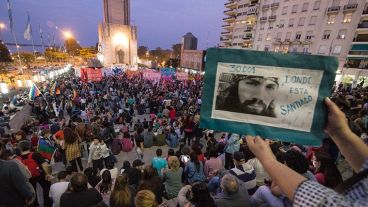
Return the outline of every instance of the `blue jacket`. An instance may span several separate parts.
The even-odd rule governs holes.
[[[241,139],[239,135],[240,134],[232,134],[230,138],[227,141],[227,143],[225,151],[226,153],[233,154],[238,151],[239,151],[240,147],[240,139]]]
[[[169,133],[166,138],[166,142],[167,144],[170,148],[174,148],[178,147],[179,143],[177,134],[175,133]]]

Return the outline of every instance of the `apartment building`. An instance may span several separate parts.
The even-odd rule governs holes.
[[[366,18],[367,0],[230,0],[225,5],[225,14],[223,30],[220,41],[220,47],[243,48],[247,48],[257,50],[290,53],[299,53],[338,56],[339,60],[339,71],[351,73],[354,69],[345,70],[344,67],[348,66],[346,58],[350,55],[363,55],[361,51],[357,54],[358,50],[354,52],[350,50],[356,47],[361,49],[362,46],[353,46],[364,44],[352,41],[367,41],[368,48],[368,25],[365,21],[368,23],[368,14]],[[354,65],[357,64],[355,60]]]

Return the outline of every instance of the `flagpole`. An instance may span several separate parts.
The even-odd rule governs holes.
[[[18,59],[20,66],[21,73],[23,73],[22,64],[20,57],[19,50],[19,48],[16,36],[14,30],[13,25],[13,21],[11,7],[10,0],[7,0],[8,9],[8,13],[10,25],[11,32],[15,42],[16,46],[17,53]]]
[[[30,17],[29,11],[27,11],[27,15],[28,17],[27,21],[26,30],[24,36],[25,39],[29,40],[29,38],[31,39],[33,52],[34,57],[37,69],[38,69],[38,65],[37,62],[35,46],[33,36],[33,32],[31,28]],[[27,32],[28,34],[26,37]]]

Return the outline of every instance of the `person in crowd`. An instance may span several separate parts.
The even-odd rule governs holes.
[[[0,143],[0,199],[0,206],[23,207],[31,204],[35,198],[35,191],[29,185],[25,176],[21,171],[18,165],[14,162],[9,161],[4,157],[6,152],[5,144],[1,140]]]
[[[157,203],[160,204],[162,203],[162,199],[164,187],[162,183],[162,179],[157,175],[157,171],[151,166],[145,166],[143,171],[142,178],[142,179],[138,188],[138,191],[145,190],[149,190],[153,192],[155,194],[156,200]]]
[[[179,138],[174,128],[170,128],[170,132],[167,135],[166,140],[166,144],[171,148],[177,148],[179,144]]]
[[[115,183],[113,190],[110,197],[110,201],[109,203],[111,207],[134,207],[134,199],[136,194],[136,190],[130,185],[128,179],[129,179],[128,174],[124,173],[123,173],[117,177]]]
[[[63,130],[65,143],[64,143],[63,147],[65,151],[66,156],[66,160],[72,165],[73,169],[74,172],[78,172],[78,166],[80,171],[83,171],[83,166],[81,160],[81,153],[79,144],[82,141],[78,134],[74,132],[71,128],[65,127]]]
[[[130,152],[133,149],[134,145],[130,135],[129,132],[125,132],[123,133],[122,144],[122,151],[126,152]]]
[[[95,188],[101,195],[103,199],[104,203],[109,204],[111,193],[113,189],[113,184],[114,186],[115,179],[112,178],[111,175],[110,171],[106,170],[102,172],[100,183],[97,184]]]
[[[103,150],[101,142],[100,144],[100,139],[97,137],[95,137],[89,148],[89,152],[88,163],[92,163],[92,164],[94,171],[101,170],[103,169]]]
[[[248,195],[253,195],[257,188],[256,181],[256,174],[254,169],[251,165],[247,164],[244,156],[243,152],[235,152],[234,155],[234,165],[236,166],[228,171],[235,176],[244,183],[245,187],[248,191]]]
[[[168,148],[168,154],[166,158],[167,163],[169,158],[169,157],[174,156],[175,156],[175,152],[174,149],[170,148],[169,150]]]
[[[52,203],[49,197],[49,192],[51,184],[50,180],[52,179],[51,171],[51,167],[50,166],[44,158],[37,152],[31,152],[31,143],[28,141],[22,141],[18,143],[18,147],[21,153],[21,155],[17,157],[28,169],[31,173],[32,176],[29,181],[32,185],[35,191],[36,191],[36,185],[37,183],[42,187],[44,203],[45,206],[51,206]],[[37,199],[35,199],[35,203],[37,206]]]
[[[188,139],[188,144],[190,147],[191,140],[193,137],[193,132],[194,124],[195,124],[193,120],[193,116],[187,116],[185,119],[183,126],[184,130],[184,145]]]
[[[60,207],[74,207],[89,206],[93,206],[102,205],[103,203],[103,199],[100,193],[94,188],[88,188],[88,182],[87,178],[84,174],[80,173],[75,173],[72,177],[70,183],[69,189],[64,193],[62,195],[60,199]]]
[[[154,146],[155,135],[152,130],[154,129],[152,127],[148,127],[148,130],[146,132],[145,131],[143,135],[144,141],[144,148],[150,148]]]
[[[142,127],[139,127],[136,131],[134,141],[135,139],[135,144],[136,148],[137,158],[142,160],[143,158],[144,142],[143,131],[144,131]]]
[[[167,195],[167,199],[172,199],[176,197],[182,186],[182,181],[181,183],[182,178],[183,170],[180,166],[180,162],[176,156],[170,156],[168,159],[168,163],[169,169],[168,169],[163,172],[163,178]]]
[[[88,182],[88,183],[91,187],[95,187],[101,180],[101,178],[102,177],[98,176],[97,170],[96,172],[93,168],[89,167],[84,170],[84,174],[86,175]]]
[[[191,152],[190,156],[190,160],[189,164],[188,162],[184,171],[185,175],[185,182],[189,184],[191,184],[195,182],[201,182],[205,181],[205,179],[203,163],[198,160],[198,156],[195,152]]]
[[[126,161],[123,162],[123,165],[120,170],[120,174],[122,174],[127,171],[127,170],[131,168],[131,166],[130,162],[126,160]]]
[[[222,193],[219,194],[215,196],[214,200],[217,207],[250,207],[251,205],[250,198],[248,192],[248,190],[244,184],[236,177],[230,174],[227,174],[222,177],[221,181],[221,185]]]
[[[53,207],[59,207],[60,205],[60,199],[63,193],[68,189],[69,183],[70,182],[65,181],[67,175],[66,171],[60,171],[57,176],[58,182],[55,183],[51,185],[49,195],[53,202]]]
[[[102,176],[103,172],[106,170],[110,171],[110,172],[112,179],[115,179],[118,175],[119,173],[117,167],[116,168],[114,162],[107,162],[105,166],[105,168],[100,171],[100,175]]]
[[[364,206],[368,201],[368,193],[364,188],[367,184],[368,180],[367,176],[368,168],[368,146],[364,144],[362,140],[351,131],[346,120],[345,115],[339,108],[339,107],[328,98],[326,98],[325,103],[329,112],[327,125],[325,131],[332,139],[353,169],[357,174],[340,185],[333,190],[326,187],[314,181],[309,180],[276,160],[267,142],[261,138],[248,136],[246,142],[250,149],[261,162],[267,172],[270,176],[278,185],[282,191],[295,206]]]
[[[342,177],[333,160],[328,153],[321,151],[316,151],[313,156],[312,160],[313,166],[315,169],[315,176],[318,182],[323,185],[330,188],[334,189],[337,186],[343,182]]]
[[[233,158],[234,153],[238,151],[239,151],[240,147],[240,139],[241,141],[240,135],[236,134],[231,134],[229,139],[227,140],[225,150],[225,169],[229,169],[228,170],[234,167]]]
[[[167,168],[167,163],[166,159],[162,157],[162,149],[158,148],[156,151],[156,158],[155,156],[152,160],[152,166],[155,170],[156,169],[158,175],[161,176],[162,176],[162,170],[166,168]]]
[[[187,185],[182,188],[179,192],[178,197],[178,202],[180,207],[194,206],[199,207],[216,207],[215,203],[208,190],[206,183],[202,182],[196,182],[191,185]]]
[[[257,186],[261,186],[264,185],[264,180],[269,177],[265,171],[261,163],[254,155],[249,149],[248,147],[244,147],[242,151],[244,154],[245,158],[247,161],[246,163],[254,168],[256,176],[256,180]]]
[[[144,162],[143,162],[139,159],[137,159],[133,161],[132,165],[133,167],[126,170],[125,173],[127,173],[129,178],[129,184],[135,187],[136,188],[138,188],[139,184],[140,179],[141,181],[143,166],[144,168]]]
[[[152,191],[148,190],[142,190],[138,192],[135,198],[135,207],[159,207],[159,205],[157,203],[155,195]]]
[[[204,172],[207,178],[211,179],[213,177],[217,174],[217,172],[223,168],[222,161],[219,157],[218,159],[218,154],[214,147],[210,149],[208,154],[209,158],[205,163],[204,170]]]

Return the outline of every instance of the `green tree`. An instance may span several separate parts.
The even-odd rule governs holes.
[[[20,59],[22,63],[23,64],[28,68],[30,68],[31,63],[33,63],[35,59],[34,58],[34,54],[30,52],[21,51],[23,52],[19,52],[19,55]],[[13,55],[14,59],[18,58],[18,55],[16,54]]]
[[[80,51],[81,47],[75,39],[71,38],[68,39],[64,41],[66,42],[64,43],[68,54],[72,56],[78,56]]]
[[[51,62],[60,61],[65,61],[68,57],[68,55],[66,53],[58,52],[59,51],[55,48],[46,48],[45,53],[46,62],[47,61]]]
[[[139,46],[138,49],[138,57],[141,59],[147,59],[148,57],[147,58],[148,47],[144,46]]]
[[[94,47],[89,47],[91,48],[82,48],[79,53],[80,57],[84,59],[85,60],[87,60],[92,58],[96,58],[96,55],[97,53]]]
[[[5,44],[4,45],[2,41],[0,41],[0,73],[4,73],[7,72],[6,67],[8,64],[12,62],[12,59],[8,50],[8,49]]]

